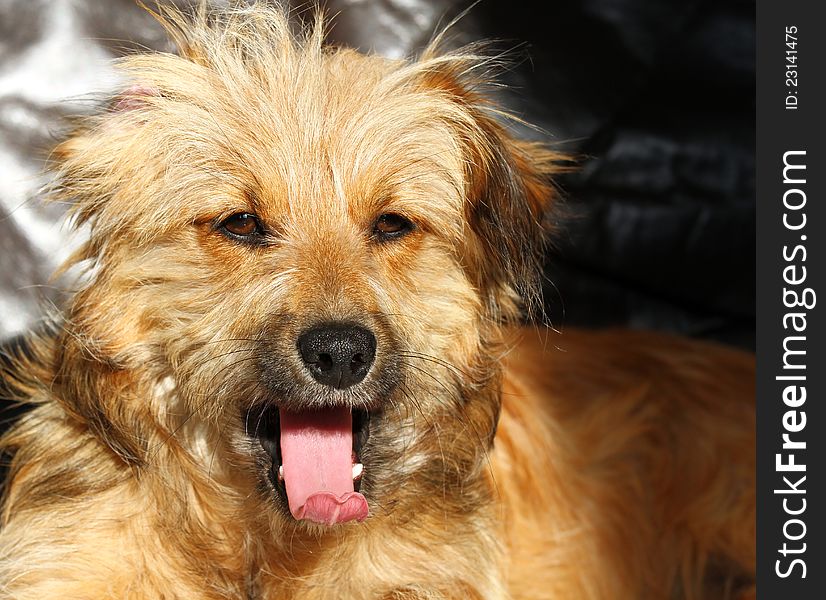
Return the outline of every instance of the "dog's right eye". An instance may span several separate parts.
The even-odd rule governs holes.
[[[221,222],[218,229],[223,233],[234,239],[247,242],[256,241],[265,233],[258,219],[255,215],[248,213],[236,213]]]
[[[399,238],[407,234],[415,228],[412,222],[402,215],[394,213],[384,213],[376,221],[374,225],[373,233],[376,238],[383,241]]]

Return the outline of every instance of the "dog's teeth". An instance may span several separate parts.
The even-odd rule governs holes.
[[[279,481],[283,481],[284,479],[284,468],[282,464],[278,469],[278,479]]]
[[[357,463],[353,465],[352,470],[352,477],[354,480],[358,478],[362,475],[364,467],[362,463]]]

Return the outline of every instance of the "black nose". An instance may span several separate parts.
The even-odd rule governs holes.
[[[376,344],[375,336],[368,329],[352,324],[333,322],[320,325],[301,334],[298,339],[298,347],[300,355],[306,367],[318,382],[339,389],[344,389],[362,381],[367,374],[375,358]]]

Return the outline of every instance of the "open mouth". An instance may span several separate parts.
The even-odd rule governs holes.
[[[361,457],[369,436],[370,415],[366,410],[340,406],[295,412],[272,406],[265,409],[255,429],[255,435],[272,459],[272,466],[269,475],[277,496],[287,503],[293,518],[329,525],[351,521],[363,521],[368,515],[367,501],[360,491],[364,468]]]

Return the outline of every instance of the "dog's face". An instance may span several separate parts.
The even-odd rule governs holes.
[[[95,125],[61,145],[61,192],[77,204],[78,220],[91,223],[91,239],[81,256],[94,264],[89,285],[79,293],[70,317],[95,353],[121,370],[175,383],[153,408],[154,418],[174,429],[175,418],[205,422],[209,459],[250,473],[279,515],[330,524],[444,499],[429,489],[463,485],[482,466],[496,426],[498,322],[516,315],[514,288],[528,287],[539,251],[552,154],[511,140],[469,85],[474,58],[429,56],[410,64],[322,48],[318,33],[298,42],[289,37],[281,13],[256,9],[256,17],[239,16],[226,25],[173,25],[184,58],[165,56],[134,57],[124,64],[132,83]]]

